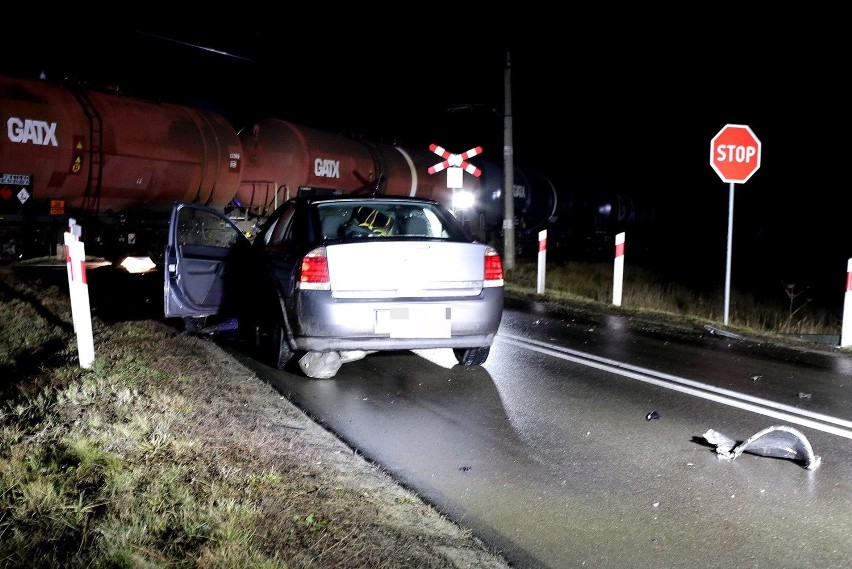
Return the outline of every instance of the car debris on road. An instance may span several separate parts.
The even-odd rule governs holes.
[[[792,459],[796,462],[803,464],[806,469],[815,470],[821,464],[821,457],[814,454],[812,447],[805,435],[790,426],[770,426],[758,432],[740,444],[729,437],[712,429],[705,432],[703,436],[708,442],[716,446],[716,451],[720,458],[732,461],[744,452],[761,456]]]

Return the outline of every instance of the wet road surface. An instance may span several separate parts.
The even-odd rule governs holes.
[[[852,355],[785,347],[766,341],[752,341],[700,329],[673,330],[628,316],[582,313],[555,316],[533,305],[507,308],[498,338],[484,366],[468,369],[457,366],[450,350],[374,354],[343,366],[333,379],[319,380],[254,365],[260,375],[327,428],[429,502],[497,548],[517,567],[772,567],[827,568],[852,566]],[[711,428],[740,442],[769,426],[786,425],[801,433],[822,461],[810,470],[800,460],[746,454],[724,461],[703,435]]]

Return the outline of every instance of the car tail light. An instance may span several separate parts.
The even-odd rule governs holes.
[[[309,251],[303,258],[301,263],[298,286],[302,289],[330,290],[330,281],[328,264],[328,260],[326,256],[326,250],[323,246]]]
[[[501,257],[496,249],[490,246],[485,247],[484,270],[484,287],[494,287],[503,286],[503,269]]]

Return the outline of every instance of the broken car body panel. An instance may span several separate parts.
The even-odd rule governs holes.
[[[705,432],[703,436],[708,442],[716,446],[716,451],[720,458],[732,460],[744,452],[767,457],[782,458],[790,459],[803,465],[807,469],[812,470],[817,469],[821,462],[821,457],[815,454],[809,441],[801,432],[791,427],[782,425],[769,427],[758,432],[740,444],[729,437],[712,429]]]

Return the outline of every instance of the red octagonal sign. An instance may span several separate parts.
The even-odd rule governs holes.
[[[760,166],[761,154],[761,143],[747,125],[727,124],[711,141],[710,164],[724,182],[735,183],[745,183],[757,170]]]

